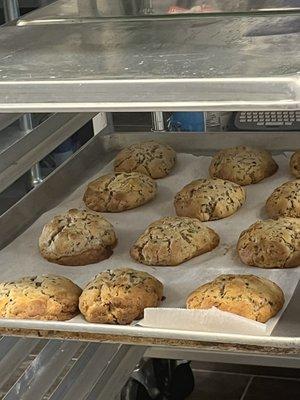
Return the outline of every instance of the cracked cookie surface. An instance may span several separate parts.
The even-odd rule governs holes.
[[[39,247],[41,255],[46,259],[51,262],[63,265],[77,266],[95,263],[110,257],[117,243],[117,239],[112,225],[100,215],[91,211],[72,209],[64,214],[56,216],[48,223],[44,227],[41,235],[39,239]]]
[[[171,170],[174,166],[176,161],[176,153],[170,146],[153,141],[134,144],[120,151],[115,159],[114,168],[115,172],[139,172],[149,176],[154,179],[162,178],[169,174]]]
[[[79,313],[78,304],[80,295],[83,290],[66,277],[51,275],[42,275],[40,276],[26,277],[13,281],[0,283],[0,318],[6,318],[27,319],[64,321],[72,318]]]
[[[236,146],[238,147],[229,148],[219,151],[214,155],[210,165],[209,172],[211,177],[225,179],[236,183],[240,185],[247,185],[256,183],[274,174],[277,170],[278,166],[272,157],[270,153],[264,150],[253,148],[246,146]]]
[[[300,218],[300,179],[298,180],[290,181],[285,183],[279,187],[275,189],[271,195],[267,200],[266,205],[266,210],[270,218],[289,217]]]
[[[272,220],[258,221],[252,225],[246,230],[241,233],[237,246],[237,250],[240,258],[246,265],[264,268],[283,268],[296,267],[300,265],[300,219],[294,218],[283,217],[276,220]]]
[[[297,150],[292,156],[290,160],[290,170],[293,175],[297,178],[300,178],[300,150]]]
[[[219,245],[219,237],[216,232],[206,226],[197,219],[186,217],[166,217],[152,223],[146,230],[137,240],[131,248],[130,254],[133,259],[143,264],[157,266],[175,266],[195,257],[212,250]]]
[[[245,202],[245,190],[239,185],[233,182],[220,179],[198,179],[190,183],[177,193],[174,200],[175,211],[178,216],[183,216],[197,218],[202,221],[216,220],[224,218],[229,216],[236,212]]]
[[[147,273],[127,268],[121,268],[113,270],[107,270],[99,274],[91,281],[87,284],[82,293],[79,300],[79,307],[81,312],[87,321],[91,322],[113,324],[129,324],[135,320],[142,319],[145,307],[157,307],[161,301],[163,296],[163,284],[154,277]]]
[[[243,317],[264,323],[277,314],[279,310],[283,307],[284,301],[284,295],[280,287],[271,281],[265,278],[252,275],[236,275],[230,274],[228,275],[221,275],[214,280],[199,287],[188,296],[186,303],[187,309],[207,309],[215,307],[221,310],[236,314]]]
[[[138,207],[148,202],[155,197],[157,190],[157,185],[153,179],[141,173],[135,172],[129,173],[113,173],[102,176],[88,184],[83,200],[88,208],[95,211],[106,212],[120,212]]]

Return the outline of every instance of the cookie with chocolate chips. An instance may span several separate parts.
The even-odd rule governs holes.
[[[210,228],[206,226],[197,219],[186,217],[166,217],[152,223],[140,237],[139,237],[130,250],[130,254],[133,259],[143,264],[157,266],[175,266],[184,262],[192,258],[213,250],[219,243],[219,236]]]
[[[249,228],[241,233],[237,246],[237,250],[241,261],[247,265],[263,268],[287,268],[300,266],[300,219],[294,218],[283,217],[276,220],[272,220],[258,221],[250,226]]]
[[[290,170],[293,175],[297,178],[300,178],[300,150],[297,150],[292,156],[290,160]]]
[[[231,181],[243,186],[256,183],[274,174],[277,170],[278,166],[272,157],[270,153],[264,150],[248,147],[250,146],[236,146],[238,147],[229,148],[219,151],[214,155],[210,165],[209,172],[211,177],[215,178],[219,178]]]
[[[217,220],[230,216],[234,213],[244,204],[246,196],[244,188],[233,182],[220,179],[198,179],[188,184],[180,191],[176,194],[174,202],[175,209],[178,216],[183,216],[197,218],[202,221]]]
[[[143,317],[145,307],[157,307],[163,298],[163,284],[153,276],[145,272],[126,268],[121,268],[113,270],[109,269],[101,273],[88,283],[81,295],[79,301],[79,307],[81,312],[87,321],[96,323],[111,324],[128,324]]]
[[[95,180],[89,183],[84,195],[83,199],[87,207],[95,211],[106,212],[120,212],[138,207],[148,202],[154,198],[157,192],[157,185],[153,179],[141,173],[135,172],[129,173],[113,173],[102,176]]]
[[[290,181],[285,183],[279,187],[275,189],[271,195],[267,200],[266,205],[266,210],[270,218],[274,218],[275,219],[279,217],[289,217],[300,218],[300,179],[298,180]]]
[[[238,275],[231,274],[227,275],[221,275],[212,281],[202,285],[190,294],[185,302],[188,309],[208,309],[215,307],[221,310],[236,314],[243,317],[264,323],[277,314],[284,304],[284,295],[280,287],[273,282],[265,278],[252,275]]]
[[[170,146],[153,141],[134,144],[120,151],[115,159],[114,168],[115,172],[139,172],[149,176],[154,179],[162,178],[168,175],[174,166],[176,161],[176,153]]]
[[[64,214],[56,216],[48,223],[44,227],[39,240],[39,247],[41,255],[48,261],[62,265],[77,266],[95,263],[108,258],[112,255],[113,249],[117,243],[117,239],[112,225],[101,215],[91,211],[72,209]]]
[[[26,277],[13,281],[0,283],[0,318],[28,319],[62,321],[71,319],[79,313],[78,307],[79,297],[82,291],[81,288],[65,277],[52,275],[40,275],[42,276]]]

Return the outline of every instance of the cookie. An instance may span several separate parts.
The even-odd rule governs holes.
[[[241,233],[237,246],[237,250],[240,258],[246,265],[264,268],[283,268],[296,267],[300,265],[300,219],[284,217],[277,220],[271,220],[259,221],[250,226],[249,228]]]
[[[212,250],[219,245],[219,236],[213,230],[201,223],[198,219],[185,217],[166,217],[152,223],[146,230],[137,240],[130,250],[130,254],[133,259],[143,264],[157,266],[175,266],[195,257]]]
[[[232,182],[220,179],[198,179],[185,186],[181,191],[176,194],[174,202],[175,209],[178,216],[183,216],[197,218],[202,221],[216,220],[224,218],[229,216],[236,212],[245,202],[245,190],[239,185]]]
[[[285,183],[279,187],[275,189],[271,195],[267,200],[266,205],[266,210],[270,218],[287,217],[293,217],[300,218],[300,179],[298,180],[290,181]]]
[[[72,209],[64,214],[56,216],[48,223],[44,227],[41,235],[39,239],[39,247],[41,255],[46,259],[51,262],[63,265],[76,266],[85,265],[95,263],[110,257],[117,243],[117,239],[112,225],[100,215],[91,211]]]
[[[245,146],[237,146],[239,147],[228,148],[220,151],[215,154],[210,165],[209,172],[211,177],[225,179],[236,183],[240,185],[247,185],[256,183],[272,175],[277,171],[278,167],[269,152],[262,150]]]
[[[89,183],[83,199],[87,207],[95,211],[106,212],[120,212],[138,207],[154,198],[157,192],[157,185],[153,179],[141,173],[135,172],[129,173],[115,173],[104,175]]]
[[[84,288],[79,300],[79,307],[81,312],[87,321],[106,324],[129,324],[134,321],[143,317],[144,309],[148,307],[157,307],[162,299],[163,295],[163,284],[154,277],[147,273],[127,268],[121,268],[113,270],[107,270],[99,274]]]
[[[292,156],[290,160],[290,170],[293,175],[297,178],[300,178],[300,150],[297,150]]]
[[[169,174],[175,164],[176,158],[176,153],[170,146],[153,141],[149,141],[147,142],[134,144],[120,151],[115,159],[114,168],[115,172],[139,172],[149,176],[154,179],[162,178]]]
[[[40,276],[26,277],[13,281],[0,283],[0,317],[5,318],[26,319],[62,321],[71,319],[79,313],[78,307],[79,297],[82,291],[81,288],[65,277],[52,275],[42,275]]]
[[[273,282],[265,278],[252,275],[236,275],[230,274],[228,275],[221,275],[212,281],[201,286],[188,296],[186,303],[187,309],[208,309],[215,307],[221,310],[236,314],[243,317],[264,323],[277,314],[284,304],[284,295],[280,287]]]

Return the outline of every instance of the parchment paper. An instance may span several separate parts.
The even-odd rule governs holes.
[[[104,213],[105,217],[114,225],[118,238],[118,244],[112,257],[97,264],[80,267],[66,267],[49,263],[40,256],[37,243],[44,224],[54,216],[71,208],[84,206],[82,199],[86,184],[82,186],[59,206],[43,215],[24,233],[8,246],[0,252],[1,281],[16,279],[25,276],[40,274],[56,274],[65,276],[71,279],[82,287],[98,273],[108,268],[129,267],[146,271],[155,276],[164,283],[166,300],[161,304],[163,308],[173,308],[169,310],[153,310],[148,310],[145,314],[146,320],[139,322],[148,326],[159,327],[171,327],[169,328],[256,334],[269,335],[282,314],[283,310],[266,324],[261,324],[217,310],[193,312],[192,321],[198,321],[191,325],[191,312],[173,309],[185,307],[185,300],[188,294],[200,285],[209,281],[221,274],[233,273],[252,274],[266,277],[277,283],[285,293],[285,308],[291,298],[300,277],[300,268],[284,270],[268,270],[247,267],[240,262],[235,248],[240,232],[259,219],[267,218],[264,208],[265,201],[275,188],[284,182],[291,179],[288,169],[288,159],[283,155],[274,157],[279,165],[278,173],[260,183],[246,187],[247,195],[246,204],[235,214],[229,218],[206,223],[219,234],[221,239],[219,247],[211,252],[195,258],[177,267],[147,267],[130,259],[129,248],[150,223],[164,216],[175,215],[173,204],[174,195],[185,185],[194,179],[206,177],[211,157],[202,156],[198,157],[188,154],[179,154],[177,164],[171,175],[163,179],[157,180],[158,188],[158,195],[153,201],[138,208],[120,213]],[[112,162],[101,171],[96,176],[112,171]],[[79,315],[73,321],[82,319]],[[153,320],[146,319],[149,315]]]

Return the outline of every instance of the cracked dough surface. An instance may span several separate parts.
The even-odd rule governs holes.
[[[221,275],[214,280],[201,286],[188,296],[186,303],[187,309],[208,309],[213,307],[242,316],[249,319],[264,323],[277,314],[279,310],[283,307],[284,301],[284,295],[281,289],[273,282],[265,278],[252,275],[236,275],[231,274],[227,275]]]
[[[272,175],[277,171],[278,167],[276,163],[269,152],[259,149],[246,146],[236,146],[238,147],[229,148],[219,151],[214,155],[210,165],[209,172],[211,177],[225,179],[236,183],[240,185],[247,185],[256,183]]]
[[[212,250],[219,245],[219,236],[210,228],[206,226],[197,219],[186,217],[166,217],[152,223],[140,237],[139,237],[130,250],[130,254],[133,259],[143,264],[157,266],[174,266],[182,263],[192,258]]]
[[[233,182],[220,179],[198,179],[185,186],[181,191],[176,194],[174,202],[175,209],[178,216],[183,216],[197,218],[202,221],[216,220],[224,218],[229,216],[236,212],[243,204],[245,201],[245,190],[239,185]]]
[[[44,227],[41,235],[39,239],[39,247],[41,255],[49,261],[57,264],[74,266],[85,265],[98,262],[110,257],[117,243],[117,239],[112,225],[99,214],[84,210],[72,209],[64,214],[56,216],[48,223]]]
[[[26,277],[15,281],[0,283],[0,318],[6,318],[50,320],[64,321],[72,318],[79,313],[78,307],[79,297],[82,291],[81,288],[65,277],[52,275],[40,275],[42,276]]]
[[[115,172],[132,172],[134,171],[142,173],[155,179],[164,177],[169,174],[171,170],[174,166],[176,161],[176,153],[170,146],[153,141],[146,142],[134,144],[120,151],[115,159],[114,168]]]
[[[300,178],[300,150],[297,150],[292,156],[290,160],[290,168],[291,172],[296,178]]]
[[[268,214],[270,218],[277,218],[281,216],[286,217],[291,217],[300,218],[300,179],[298,180],[290,181],[285,183],[279,187],[275,189],[271,195],[267,200],[266,205],[266,209]]]
[[[88,184],[83,200],[88,208],[95,211],[106,212],[120,212],[138,207],[154,198],[157,192],[157,186],[154,180],[148,176],[137,172],[133,172],[129,173],[113,173],[102,176]]]
[[[90,322],[114,324],[129,324],[133,321],[142,318],[145,307],[157,307],[162,299],[163,295],[163,284],[154,277],[147,273],[127,268],[121,268],[113,270],[106,270],[98,275],[85,287],[79,300],[79,307],[86,320]]]
[[[290,218],[286,217],[273,220],[258,221],[252,225],[246,230],[241,233],[237,246],[237,250],[240,258],[246,265],[264,268],[283,268],[296,267],[300,265],[300,219],[296,218]]]

